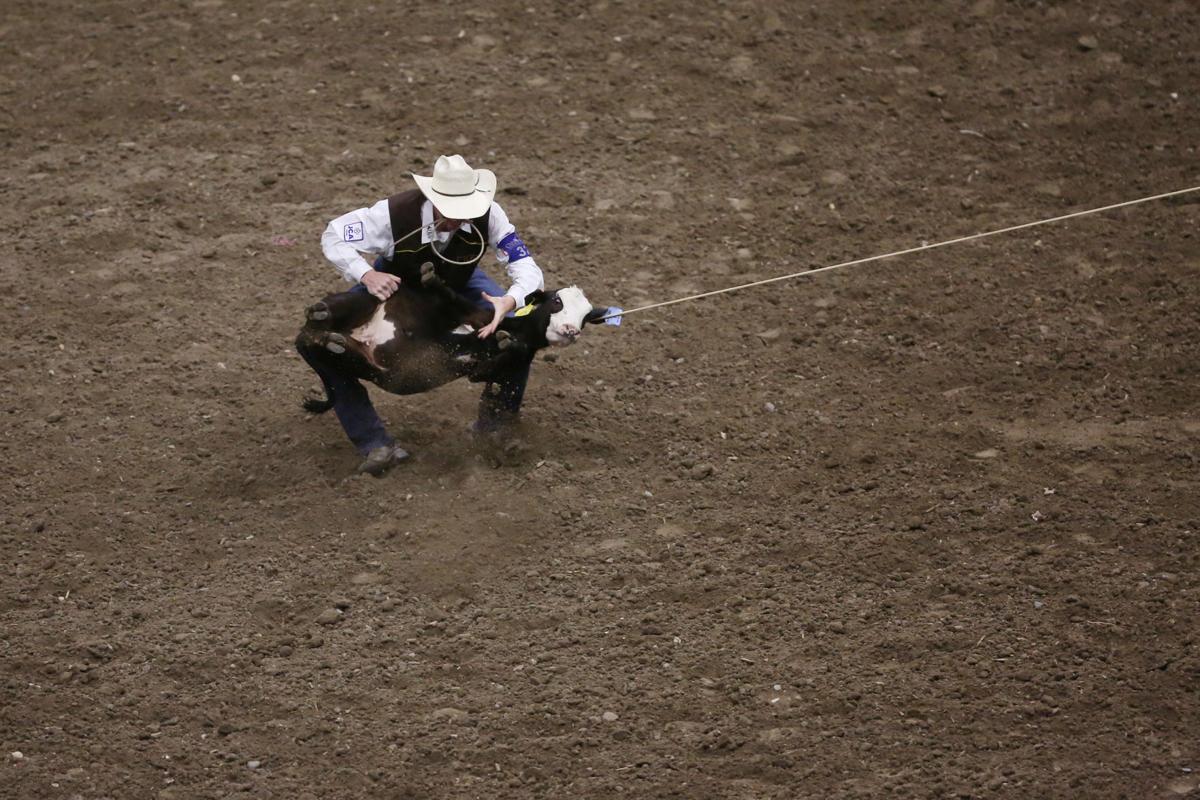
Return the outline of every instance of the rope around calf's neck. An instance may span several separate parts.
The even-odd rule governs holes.
[[[1024,223],[986,232],[978,233],[938,242],[811,269],[655,303],[609,314],[597,320],[598,322],[656,308],[687,302],[749,288],[877,261],[1016,231],[1117,209],[1164,199],[1189,193],[1200,191],[1200,185],[1192,187],[1070,213],[1050,218]]]

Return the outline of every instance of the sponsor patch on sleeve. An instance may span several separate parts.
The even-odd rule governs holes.
[[[515,231],[507,236],[498,243],[498,249],[506,254],[508,261],[515,261],[524,258],[530,257],[530,253],[525,245]]]
[[[349,242],[356,242],[363,241],[364,237],[363,222],[356,222],[349,224],[344,227],[344,241]]]

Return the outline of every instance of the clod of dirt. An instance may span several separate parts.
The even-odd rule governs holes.
[[[821,175],[821,183],[827,186],[838,186],[843,185],[849,182],[849,178],[845,173],[835,170],[828,170]]]
[[[99,640],[83,643],[82,648],[86,655],[92,659],[100,661],[105,661],[112,658],[115,652],[113,646],[107,642]]]
[[[982,450],[973,454],[973,458],[980,459],[996,459],[1000,454],[998,450],[993,448]]]
[[[712,464],[706,463],[700,463],[691,468],[689,475],[694,480],[702,480],[707,478],[715,472],[715,468]]]
[[[329,608],[316,617],[316,622],[321,625],[330,626],[337,624],[343,616],[342,612],[334,608]]]
[[[1081,50],[1086,51],[1091,51],[1096,49],[1100,46],[1098,40],[1095,36],[1089,35],[1084,35],[1078,38],[1078,45]]]
[[[653,200],[653,204],[656,209],[665,210],[673,209],[676,204],[675,199],[673,194],[667,191],[657,190],[650,193]]]
[[[601,716],[602,720],[606,722],[614,722],[618,720],[619,716],[616,712],[610,711],[605,711]]]
[[[443,720],[457,724],[465,723],[469,717],[468,711],[451,707],[434,710],[430,715],[434,720]]]
[[[1173,794],[1182,796],[1191,793],[1200,787],[1200,777],[1192,776],[1193,777],[1184,778],[1174,781],[1168,785],[1168,790]]]

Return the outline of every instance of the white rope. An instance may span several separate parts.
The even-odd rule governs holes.
[[[777,282],[867,263],[1016,231],[1024,229],[1164,199],[1193,192],[1200,191],[1200,185],[1101,207],[1074,212],[1051,218],[1020,224],[996,230],[974,234],[939,242],[807,270],[651,304],[610,314],[596,321],[601,321],[634,313]]]
[[[431,251],[444,262],[456,266],[466,266],[476,264],[480,260],[486,251],[487,241],[479,231],[475,231],[480,237],[480,248],[478,253],[470,260],[461,262],[452,260],[443,255],[436,247],[436,238],[429,242]],[[412,236],[424,230],[426,226],[422,225],[397,239],[393,243],[393,250],[399,243]],[[449,246],[449,239],[445,245]]]

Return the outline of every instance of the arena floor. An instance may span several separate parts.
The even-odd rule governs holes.
[[[1049,2],[493,2],[474,5],[217,0],[7,1],[0,23],[0,119],[5,337],[0,438],[0,798],[429,798],[1149,798],[1200,796],[1200,477],[1200,194],[633,316],[535,364],[521,435],[510,447],[468,439],[478,389],[463,382],[413,399],[376,394],[378,407],[415,459],[380,480],[353,476],[356,457],[331,416],[308,418],[298,404],[318,383],[290,346],[306,305],[340,284],[317,244],[327,220],[404,188],[444,152],[497,171],[503,203],[554,286],[577,284],[595,301],[630,307],[1200,183],[1200,8],[1183,0]]]

